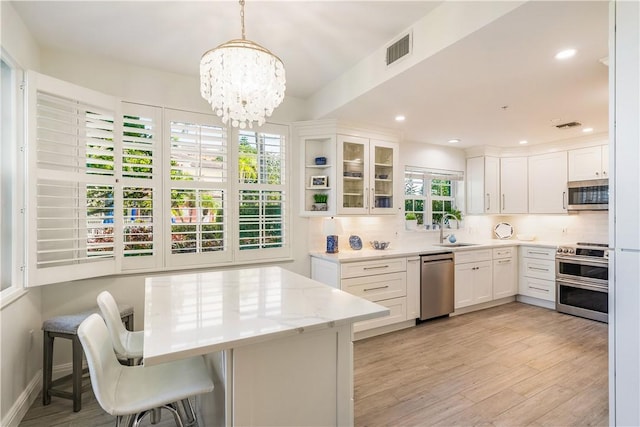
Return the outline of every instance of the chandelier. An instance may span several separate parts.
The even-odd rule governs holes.
[[[285,70],[282,61],[267,49],[245,38],[244,9],[245,0],[240,0],[241,12],[242,39],[234,39],[204,53],[200,61],[201,94],[211,105],[213,110],[225,124],[230,121],[232,126],[241,128],[252,127],[255,121],[259,126],[265,123],[265,116],[271,116],[272,112],[283,100],[286,87]]]

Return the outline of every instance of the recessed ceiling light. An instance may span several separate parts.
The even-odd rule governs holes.
[[[558,52],[555,56],[555,58],[558,59],[562,60],[563,59],[567,59],[573,57],[576,53],[576,49],[568,49]]]
[[[528,141],[526,140],[522,140],[518,142],[520,143],[519,144],[523,145],[528,144]]]
[[[459,143],[460,141],[460,139],[459,139],[453,138],[455,139],[451,139],[446,142],[450,143]]]
[[[405,121],[406,117],[403,115],[398,115],[395,117],[395,121],[396,121],[400,122]]]
[[[582,130],[584,133],[588,133],[593,131],[593,128],[589,127],[585,128]]]

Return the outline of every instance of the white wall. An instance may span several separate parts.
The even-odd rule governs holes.
[[[17,291],[9,300],[3,292],[3,299],[0,303],[0,425],[5,426],[15,425],[21,418],[31,402],[39,391],[39,383],[42,354],[41,309],[41,293],[39,289]],[[1,37],[3,48],[13,61],[23,68],[39,69],[39,50],[34,40],[9,2],[1,1],[0,5]],[[31,339],[31,331],[33,331],[33,339]]]

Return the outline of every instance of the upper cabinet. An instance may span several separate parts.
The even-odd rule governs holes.
[[[608,178],[609,148],[607,144],[601,146],[597,146],[578,149],[568,151],[568,181],[590,180]]]
[[[325,135],[301,136],[300,141],[302,148],[300,153],[302,170],[301,174],[303,181],[300,186],[301,190],[301,214],[308,216],[328,216],[336,214],[336,198],[335,194],[336,182],[336,135]]]
[[[500,158],[500,187],[501,191],[500,206],[500,212],[509,214],[524,213],[528,213],[528,162],[527,157]]]
[[[467,158],[467,214],[494,214],[500,212],[499,192],[500,190],[500,159],[496,157],[485,156],[481,157]]]
[[[395,175],[399,173],[398,168],[398,145],[395,143],[360,137],[338,135],[337,140],[337,214],[394,214],[399,200],[398,195],[394,194]]]
[[[567,212],[567,151],[531,156],[528,158],[529,204],[529,213],[541,213],[550,214]]]
[[[298,182],[300,198],[300,216],[366,215],[396,214],[403,197],[401,185],[403,174],[399,167],[398,145],[395,134],[343,125],[334,120],[315,121],[295,122],[292,127],[294,138],[296,140],[295,149],[299,150],[299,174]]]

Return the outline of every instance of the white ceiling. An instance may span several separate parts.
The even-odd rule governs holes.
[[[597,61],[608,55],[608,3],[604,1],[530,2],[325,116],[395,128],[402,131],[406,140],[442,144],[451,138],[461,138],[460,148],[476,145],[517,146],[518,140],[527,139],[533,144],[582,136],[581,129],[557,130],[555,124],[574,120],[594,128],[596,133],[608,131],[608,68]],[[199,58],[205,51],[240,35],[239,4],[235,1],[81,1],[17,1],[12,4],[42,47],[95,55],[181,74],[198,75]],[[287,96],[307,99],[373,52],[386,44],[439,5],[440,1],[275,1],[248,0],[245,8],[247,37],[270,49],[284,61],[287,73]],[[559,49],[573,46],[579,51],[573,59],[560,63],[552,57]],[[403,124],[394,123],[393,118],[399,112],[408,118]]]

